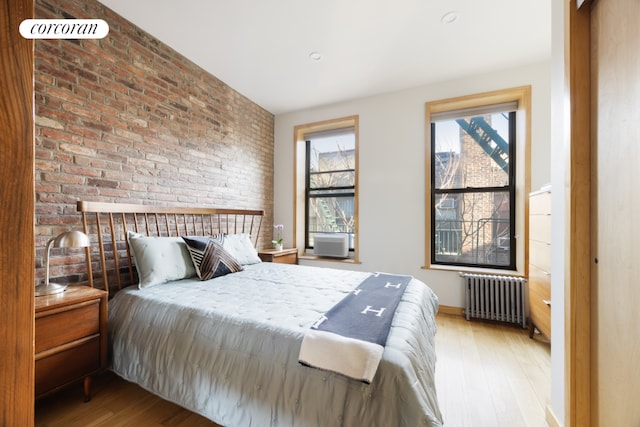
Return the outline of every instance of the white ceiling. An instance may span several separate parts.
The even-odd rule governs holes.
[[[176,50],[233,88],[272,113],[277,114],[393,91],[475,74],[548,60],[551,54],[551,0],[180,0],[99,0],[105,5]],[[449,11],[457,12],[457,19],[452,24],[443,24],[440,19]],[[309,58],[310,52],[319,52],[323,59],[314,62]]]

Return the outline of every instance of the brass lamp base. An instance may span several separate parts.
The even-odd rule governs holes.
[[[59,293],[63,292],[67,289],[67,285],[62,285],[54,283],[50,283],[46,284],[42,284],[35,287],[35,296],[41,296]]]

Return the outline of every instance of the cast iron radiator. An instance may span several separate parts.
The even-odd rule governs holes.
[[[521,277],[461,273],[465,287],[465,297],[466,301],[465,310],[466,319],[477,318],[519,324],[526,329],[527,316],[526,311],[526,279]]]

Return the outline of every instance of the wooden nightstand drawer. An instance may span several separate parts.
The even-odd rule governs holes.
[[[290,264],[298,264],[298,253],[296,248],[290,248],[288,249],[284,249],[280,251],[276,251],[275,249],[265,249],[257,253],[263,262],[268,262]]]
[[[100,327],[99,306],[100,300],[96,299],[60,309],[43,312],[36,315],[36,324],[35,328],[36,334],[36,345],[35,352],[38,353],[47,349],[85,337],[98,333]]]
[[[296,264],[297,262],[297,253],[288,253],[290,254],[281,255],[283,256],[274,257],[272,262],[279,263],[292,264]]]
[[[38,398],[84,378],[84,389],[85,401],[90,399],[91,376],[107,366],[107,292],[85,286],[71,286],[62,293],[35,297],[35,394]]]
[[[36,396],[38,396],[83,378],[88,374],[96,372],[100,367],[100,336],[96,335],[73,343],[68,349],[40,358],[35,361],[35,390]]]

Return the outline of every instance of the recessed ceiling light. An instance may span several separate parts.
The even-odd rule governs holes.
[[[309,58],[313,61],[319,61],[322,59],[322,55],[318,52],[316,51],[309,53]]]
[[[457,20],[458,18],[458,13],[455,11],[451,11],[446,13],[441,17],[441,23],[446,24],[451,24]]]

